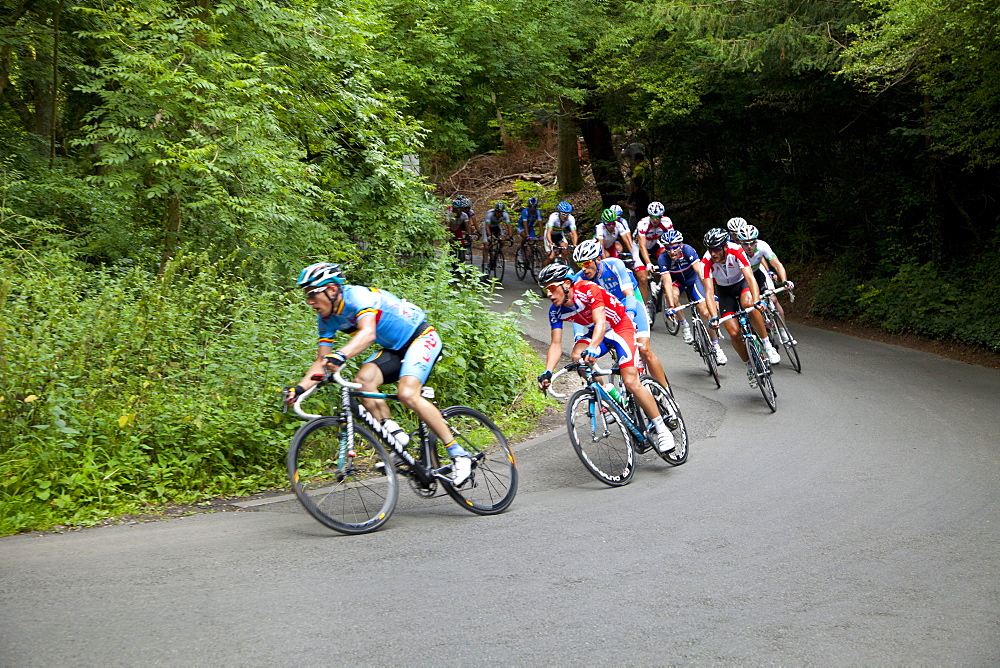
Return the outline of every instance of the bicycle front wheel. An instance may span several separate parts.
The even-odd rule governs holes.
[[[665,327],[668,333],[675,336],[679,331],[680,327],[680,322],[676,315],[664,316],[663,318]],[[664,313],[664,294],[663,292],[668,286],[661,285],[661,288],[657,295],[656,302],[656,309]]]
[[[634,472],[634,457],[630,434],[612,408],[598,399],[594,389],[584,388],[575,393],[567,404],[566,410],[568,434],[575,451],[589,472],[602,483],[611,486],[621,486],[630,482]]]
[[[674,450],[668,453],[658,453],[663,460],[672,465],[677,466],[686,462],[689,450],[689,438],[685,423],[679,407],[670,392],[653,378],[649,376],[643,376],[640,381],[652,394],[659,410],[672,435],[674,443]],[[655,428],[650,434],[655,439]]]
[[[760,341],[757,337],[753,337],[747,345],[747,351],[750,357],[751,365],[757,379],[757,385],[761,393],[771,412],[776,412],[776,393],[774,388],[771,369],[769,364],[766,360],[766,354]]]
[[[786,324],[782,317],[776,311],[773,315],[774,326],[777,330],[776,337],[785,351],[785,358],[796,372],[801,373],[802,368],[799,356],[797,352],[797,343],[787,328]]]
[[[355,425],[354,442],[346,445],[341,459],[341,440],[347,436],[339,417],[323,417],[304,424],[295,432],[287,457],[287,467],[294,493],[307,512],[325,526],[345,534],[360,534],[375,531],[387,521],[393,512],[398,496],[398,483],[395,470],[385,449],[373,435],[361,426]]]
[[[515,271],[519,280],[524,280],[526,275],[528,272],[528,260],[523,249],[523,248],[517,251],[515,255]]]
[[[721,387],[721,384],[718,372],[718,364],[712,344],[706,326],[699,316],[695,316],[694,330],[695,342],[695,347],[713,378],[717,387]]]
[[[505,271],[506,262],[502,248],[500,248],[496,254],[495,263],[493,266],[493,273],[498,281],[502,281]]]
[[[509,507],[515,496],[518,483],[518,472],[514,455],[502,432],[490,419],[477,410],[463,406],[452,406],[441,411],[458,444],[472,456],[474,461],[471,477],[460,486],[456,487],[447,482],[443,482],[444,489],[459,505],[476,514],[489,515],[501,513]]]

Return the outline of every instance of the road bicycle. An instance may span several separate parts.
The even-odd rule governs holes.
[[[497,281],[502,281],[505,271],[506,260],[504,256],[503,247],[512,245],[513,241],[508,237],[491,237],[483,250],[482,263],[482,271],[485,276],[493,276]]]
[[[713,378],[718,389],[721,386],[718,370],[718,362],[708,329],[704,322],[694,307],[705,299],[699,299],[666,311],[673,311],[675,315],[684,309],[691,308],[692,332],[693,340],[691,345],[700,356],[709,373]]]
[[[473,265],[473,260],[472,245],[474,240],[478,239],[479,234],[465,234],[459,239],[454,242],[454,252],[459,263]]]
[[[681,324],[674,314],[667,314],[664,309],[665,296],[664,292],[670,284],[665,282],[665,276],[669,278],[668,272],[661,273],[655,269],[651,269],[648,273],[649,279],[649,290],[650,296],[646,303],[647,314],[649,319],[650,328],[652,329],[655,321],[656,314],[663,312],[664,327],[672,335],[677,335]]]
[[[800,359],[797,350],[797,342],[791,334],[784,320],[778,311],[773,300],[777,299],[775,295],[786,290],[793,302],[795,294],[783,286],[778,288],[765,290],[762,296],[765,307],[763,315],[769,338],[773,346],[777,349],[779,345],[784,349],[785,359],[796,372],[801,373],[802,368]]]
[[[545,256],[538,249],[539,238],[531,237],[526,239],[524,244],[517,252],[515,256],[515,270],[519,279],[524,280],[526,276],[530,273],[532,283],[536,280],[537,272]]]
[[[598,377],[621,373],[618,368],[603,369],[580,362],[572,362],[553,374],[552,381],[571,371],[577,371],[584,376],[586,386],[573,394],[565,406],[568,434],[575,451],[586,468],[596,479],[609,486],[622,486],[631,481],[635,467],[635,455],[655,448],[656,430],[636,401],[626,392],[624,405],[613,399],[601,383]],[[688,433],[680,410],[671,394],[651,376],[640,376],[640,382],[652,393],[658,408],[674,439],[674,449],[668,453],[656,453],[667,463],[677,466],[686,462],[689,450]],[[549,391],[552,396],[562,399],[567,395],[556,392],[550,384]]]
[[[293,405],[294,413],[307,421],[294,434],[287,456],[287,468],[294,493],[307,512],[325,526],[345,534],[368,533],[381,527],[393,513],[398,498],[399,476],[406,477],[417,496],[431,498],[446,493],[463,508],[479,515],[493,515],[504,511],[513,501],[518,486],[518,471],[513,453],[501,431],[491,420],[477,410],[463,406],[451,406],[440,411],[456,440],[473,459],[471,476],[458,486],[451,483],[448,456],[434,433],[420,420],[405,442],[387,431],[360,402],[360,397],[398,401],[398,395],[359,391],[362,385],[343,379],[339,371],[314,378],[320,383],[303,393]],[[341,407],[336,415],[324,416],[305,413],[300,404],[319,388],[332,382],[341,385]],[[425,386],[422,390],[424,398],[433,400],[434,390]]]
[[[768,356],[759,337],[751,326],[749,315],[756,307],[752,306],[727,315],[718,320],[718,326],[734,317],[738,320],[742,338],[745,344],[755,385],[761,392],[771,412],[776,412],[776,393],[773,382],[772,371]]]

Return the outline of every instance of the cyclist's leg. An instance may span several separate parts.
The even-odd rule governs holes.
[[[762,315],[759,310],[756,309],[749,313],[751,323],[755,332],[762,341],[768,341],[767,334]],[[748,287],[740,294],[740,304],[745,308],[753,307],[752,295]]]
[[[446,445],[453,441],[453,437],[441,413],[435,405],[422,396],[421,389],[443,348],[440,337],[433,327],[426,327],[423,333],[413,340],[403,355],[398,378],[397,394],[401,402],[417,414]],[[396,378],[386,377],[384,382],[392,382]]]
[[[394,375],[399,373],[400,359],[389,351],[380,350],[368,358],[361,366],[354,380],[362,385],[362,390],[366,392],[378,392],[378,388],[385,383],[384,374]],[[386,401],[382,399],[362,398],[361,402],[373,417],[380,421],[390,417],[390,410]]]

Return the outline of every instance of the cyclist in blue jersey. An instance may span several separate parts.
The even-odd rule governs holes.
[[[635,338],[641,360],[654,378],[665,387],[669,387],[662,364],[653,351],[650,342],[650,328],[646,308],[634,297],[638,283],[634,276],[626,267],[623,261],[617,258],[601,258],[602,246],[597,240],[590,239],[581,243],[574,251],[573,260],[583,268],[573,278],[574,282],[583,279],[595,282],[623,303],[626,311],[635,325]]]
[[[539,238],[536,232],[536,224],[542,225],[542,213],[539,207],[539,201],[537,197],[531,197],[526,202],[527,206],[521,210],[517,225],[517,231],[521,238],[521,243],[517,252],[519,255],[523,255],[523,249],[527,239],[535,239]]]
[[[680,305],[679,299],[681,291],[685,291],[690,301],[704,300],[705,288],[701,277],[703,270],[701,259],[693,247],[683,242],[683,235],[675,229],[670,229],[663,236],[664,250],[658,258],[659,270],[661,274],[669,274],[670,282],[663,281],[666,288],[665,294],[670,308],[675,309]],[[685,343],[692,343],[694,339],[689,322],[681,310],[680,315],[680,324],[683,329],[683,339]],[[696,306],[699,314],[707,321],[712,317],[706,303],[703,301]]]
[[[472,460],[466,451],[457,443],[437,407],[421,395],[421,390],[444,346],[435,328],[426,324],[424,310],[386,291],[347,284],[339,265],[322,262],[304,268],[297,279],[297,286],[305,292],[307,302],[318,314],[319,345],[317,357],[297,386],[289,391],[286,400],[290,405],[305,391],[318,383],[312,376],[338,370],[349,359],[363,352],[374,342],[382,348],[366,359],[355,378],[365,392],[376,392],[380,385],[398,381],[397,393],[400,401],[426,422],[446,447],[453,460],[453,483],[459,486],[467,480],[471,472]],[[363,398],[362,402],[371,414],[382,423],[386,430],[404,441],[409,437],[392,419],[385,400]],[[334,335],[342,331],[350,333],[352,337],[334,353]]]

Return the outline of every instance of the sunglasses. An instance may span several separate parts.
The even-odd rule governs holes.
[[[588,260],[581,263],[579,264],[583,268],[589,268],[597,265],[595,260]]]
[[[668,251],[679,251],[683,250],[683,246],[682,244],[679,244],[675,245],[667,246],[666,249]]]
[[[757,241],[755,240],[751,240],[753,241],[742,241],[741,240],[740,245],[746,247],[751,247],[755,245],[756,245]]]

